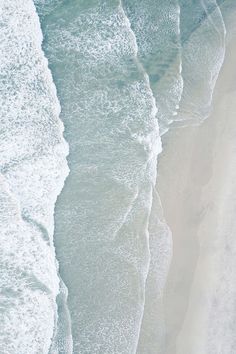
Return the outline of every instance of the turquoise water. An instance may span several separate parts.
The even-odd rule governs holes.
[[[1,132],[4,143],[1,149],[1,215],[6,241],[9,234],[14,235],[11,247],[2,250],[4,285],[7,290],[2,301],[8,313],[0,312],[4,329],[0,338],[3,353],[118,354],[165,353],[165,324],[161,299],[171,257],[171,233],[162,214],[161,203],[156,191],[157,158],[162,149],[161,135],[168,132],[170,125],[198,124],[209,115],[213,90],[224,56],[225,27],[220,10],[215,1],[201,1],[111,0],[37,0],[24,2],[0,0],[2,13],[0,29],[5,37],[0,51],[6,54],[1,64],[1,80],[3,84]],[[25,318],[25,326],[21,330],[21,318]]]
[[[161,149],[156,114],[156,106],[147,76],[137,56],[137,46],[135,38],[123,9],[117,1],[108,5],[86,6],[77,2],[71,2],[63,11],[66,21],[61,18],[62,7],[45,20],[45,51],[52,62],[59,97],[63,100],[62,113],[67,131],[65,137],[70,143],[70,177],[65,186],[65,193],[59,201],[56,213],[56,234],[55,241],[58,258],[66,266],[61,268],[61,275],[67,285],[71,283],[71,292],[68,299],[71,314],[74,351],[86,353],[103,351],[103,353],[120,352],[132,353],[137,343],[144,303],[145,281],[149,263],[148,222],[151,207],[152,191],[156,176],[156,156]],[[56,48],[57,53],[51,52],[51,48]]]

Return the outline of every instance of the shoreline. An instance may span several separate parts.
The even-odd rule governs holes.
[[[225,125],[235,129],[234,121],[233,104],[231,108],[229,102],[233,103],[236,98],[235,83],[236,74],[234,64],[236,57],[234,38],[231,38],[226,49],[226,57],[217,81],[213,97],[212,113],[201,125],[175,129],[171,129],[167,135],[163,137],[163,151],[159,158],[158,179],[158,190],[162,202],[165,218],[173,234],[173,255],[164,297],[166,311],[168,354],[179,353],[203,353],[207,340],[206,336],[202,336],[201,331],[204,331],[204,308],[211,300],[210,298],[205,305],[204,300],[208,291],[207,285],[210,278],[215,277],[213,268],[211,274],[203,280],[202,273],[209,273],[211,250],[214,245],[214,236],[217,232],[214,221],[219,213],[220,203],[225,198],[218,191],[224,184],[226,179],[233,175],[227,176],[224,172],[230,165],[230,160],[227,166],[224,152],[229,155],[228,151],[234,143],[233,139],[229,139],[231,129],[226,130]],[[226,110],[229,118],[225,124],[223,114]],[[215,206],[216,193],[218,192],[219,205]],[[223,214],[221,221],[224,222],[226,215]],[[199,346],[202,341],[202,347]]]

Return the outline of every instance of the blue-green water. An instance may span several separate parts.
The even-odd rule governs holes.
[[[190,123],[197,124],[209,114],[213,90],[223,60],[225,29],[220,9],[215,1],[135,0],[39,0],[22,2],[0,0],[1,8],[0,30],[5,38],[0,48],[6,55],[0,64],[3,87],[1,125],[1,135],[4,142],[1,152],[1,177],[2,189],[1,202],[5,236],[14,235],[14,249],[2,250],[5,295],[2,301],[8,313],[0,312],[4,329],[0,338],[4,354],[58,353],[63,354],[165,354],[165,325],[161,299],[171,257],[171,233],[162,216],[161,204],[156,191],[157,158],[161,150],[161,135],[167,132],[171,125],[184,125]],[[61,193],[63,183],[68,173],[66,158],[68,151],[66,141],[69,146],[68,164],[70,172]],[[58,195],[55,211],[55,231],[53,225],[54,205]],[[19,325],[23,318],[25,322],[23,329]],[[11,257],[18,253],[19,257],[12,261]],[[64,140],[62,136],[62,121],[64,125]],[[10,223],[12,230],[6,228]]]

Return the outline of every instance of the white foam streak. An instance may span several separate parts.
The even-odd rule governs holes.
[[[136,350],[137,353],[163,353],[165,342],[165,323],[163,314],[162,297],[171,258],[172,246],[172,241],[171,232],[164,219],[161,204],[157,193],[155,187],[153,187],[152,198],[150,206],[147,228],[149,247],[149,260],[148,271],[145,275],[145,295],[142,318],[140,325],[138,344]],[[172,108],[177,108],[181,97],[183,86],[183,81],[181,75],[181,71],[182,65],[180,56],[178,63],[178,72],[175,79],[167,79],[168,85],[165,86],[165,90],[160,94],[154,84],[155,93],[157,98],[154,98],[153,87],[150,83],[148,72],[146,72],[142,63],[142,55],[139,51],[138,44],[136,35],[141,37],[140,31],[144,28],[136,29],[137,33],[132,30],[135,40],[135,47],[137,47],[137,58],[138,64],[142,69],[153,97],[154,113],[157,121],[163,119],[163,114],[165,119],[170,125],[171,119],[173,113]],[[162,109],[160,113],[158,111],[158,103],[163,103],[163,98],[172,92],[172,98],[175,102],[169,107],[164,107],[165,111]],[[160,152],[154,148],[152,158],[153,156],[152,164],[157,171],[157,157]],[[179,19],[180,9],[179,5],[177,8],[178,17],[177,24],[177,32],[180,36],[180,21]],[[156,172],[153,181],[153,186],[155,186],[156,182]],[[144,46],[139,37],[139,44]],[[139,18],[141,24],[143,19]],[[129,20],[131,30],[132,27]]]
[[[143,66],[140,61],[138,55],[138,46],[135,34],[131,27],[131,24],[123,8],[122,4],[122,0],[120,0],[120,7],[124,17],[129,27],[133,37],[137,66],[142,70],[149,89],[151,93],[153,106],[152,113],[153,116],[156,117],[156,129],[151,133],[147,136],[144,137],[140,136],[134,136],[142,145],[147,146],[151,154],[149,159],[147,162],[147,166],[150,160],[153,166],[153,177],[152,181],[154,185],[156,181],[157,161],[157,157],[159,153],[161,153],[162,148],[161,139],[159,135],[159,128],[157,118],[157,114],[158,110],[155,98],[152,91],[150,84],[149,77]],[[151,258],[151,252],[149,242],[149,220],[151,213],[152,207],[152,203],[150,203],[145,232],[147,236],[148,247],[148,251],[149,257],[147,261],[147,267],[144,273],[144,286],[146,289],[146,282],[148,275],[150,266]],[[142,313],[140,323],[138,324],[139,330],[137,334],[137,338],[136,345],[133,352],[136,353],[138,348],[140,333],[144,314],[145,302],[145,289],[144,292],[144,300],[142,306]]]
[[[217,78],[224,60],[225,50],[225,39],[226,31],[223,19],[217,3],[213,0],[207,2],[202,0],[199,7],[205,12],[206,18],[200,21],[187,38],[183,38],[182,49],[181,47],[182,59],[183,93],[181,97],[179,110],[174,121],[180,123],[176,125],[184,126],[187,124],[191,124],[195,125],[199,124],[208,117],[211,111],[211,106],[212,98]],[[182,29],[184,36],[186,31],[186,12],[182,17]],[[189,14],[196,20],[194,12]],[[209,11],[207,6],[215,7]],[[185,6],[184,1],[182,5],[182,12]]]

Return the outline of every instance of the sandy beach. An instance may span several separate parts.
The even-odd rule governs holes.
[[[173,256],[164,297],[166,315],[167,331],[168,354],[197,354],[230,353],[232,349],[236,347],[236,338],[234,333],[233,326],[236,316],[226,316],[230,312],[236,312],[236,285],[232,284],[233,274],[236,268],[236,220],[235,216],[236,204],[236,103],[236,50],[235,36],[228,39],[225,60],[215,88],[211,115],[199,126],[173,129],[163,137],[163,152],[159,158],[158,179],[158,190],[162,203],[166,220],[173,234]]]

